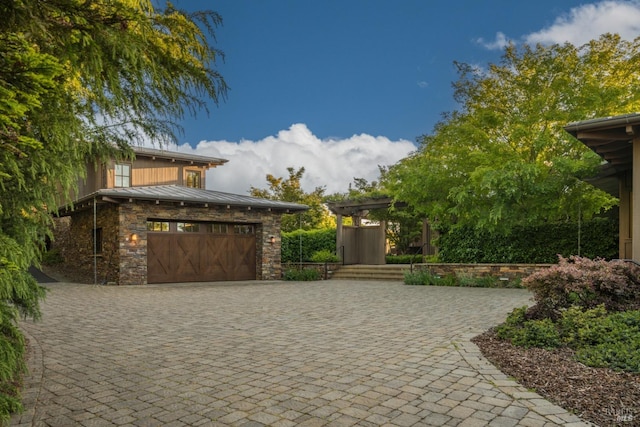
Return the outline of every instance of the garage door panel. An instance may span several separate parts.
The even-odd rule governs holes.
[[[147,244],[147,283],[161,283],[171,281],[171,253],[170,249],[171,241],[171,236],[157,234],[149,237]]]
[[[148,258],[148,283],[190,282],[198,281],[254,280],[256,276],[256,235],[187,233],[155,233],[149,232],[147,244]]]

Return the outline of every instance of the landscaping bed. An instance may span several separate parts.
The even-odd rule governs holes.
[[[617,372],[607,368],[595,368],[589,367],[575,360],[573,351],[567,348],[560,348],[549,350],[538,348],[527,348],[515,346],[507,341],[497,338],[495,330],[491,330],[471,340],[480,348],[483,355],[504,373],[514,378],[522,385],[533,390],[548,400],[589,421],[603,427],[608,426],[640,426],[640,374]]]

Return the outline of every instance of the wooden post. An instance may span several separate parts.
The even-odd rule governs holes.
[[[634,138],[632,143],[633,147],[632,174],[633,172],[632,183],[631,204],[632,218],[632,222],[630,225],[632,229],[632,259],[635,261],[640,262],[640,197],[638,197],[637,193],[640,189],[640,138]]]

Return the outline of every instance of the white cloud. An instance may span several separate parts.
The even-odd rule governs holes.
[[[424,89],[428,87],[429,86],[428,82],[424,81],[418,81],[417,84],[421,89]]]
[[[596,39],[601,35],[607,33],[618,33],[623,39],[632,40],[640,35],[640,2],[636,0],[632,1],[613,0],[583,5],[571,9],[568,13],[557,18],[552,25],[537,32],[524,36],[525,43],[534,44],[538,43],[545,44],[551,44],[568,42],[579,47],[592,39]]]
[[[497,32],[494,41],[487,41],[482,38],[479,38],[475,41],[487,49],[492,50],[501,50],[505,48],[510,42],[510,41],[503,32]]]
[[[292,167],[296,170],[301,167],[305,168],[302,183],[303,189],[307,192],[311,192],[317,187],[326,187],[325,195],[337,192],[346,192],[354,177],[367,179],[369,181],[378,180],[378,165],[392,165],[416,149],[414,144],[407,140],[392,141],[385,137],[362,134],[340,139],[320,139],[309,130],[306,125],[300,123],[258,141],[242,140],[238,142],[220,141],[202,141],[194,148],[187,144],[177,147],[178,151],[227,159],[230,161],[224,165],[207,171],[207,189],[246,195],[252,186],[258,188],[267,188],[266,175],[271,174],[277,177],[288,177],[287,167]]]

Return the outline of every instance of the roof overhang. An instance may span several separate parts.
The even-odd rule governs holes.
[[[633,147],[631,143],[634,138],[640,138],[640,113],[624,115],[583,121],[570,123],[564,127],[565,130],[592,150],[606,161],[597,177],[586,181],[617,197],[619,196],[619,188],[618,181],[620,177],[633,168]]]
[[[182,206],[209,207],[239,208],[249,210],[265,210],[284,214],[302,212],[308,210],[308,206],[300,204],[259,198],[215,191],[170,185],[154,186],[101,189],[74,202],[72,206],[60,208],[59,215],[63,216],[70,215],[75,211],[92,208],[96,204],[109,203],[113,204],[143,202],[158,204],[169,204]]]
[[[191,154],[164,150],[146,147],[132,146],[131,148],[137,158],[142,157],[167,160],[175,162],[176,161],[185,162],[195,166],[203,166],[209,168],[222,165],[228,162],[227,159]]]

